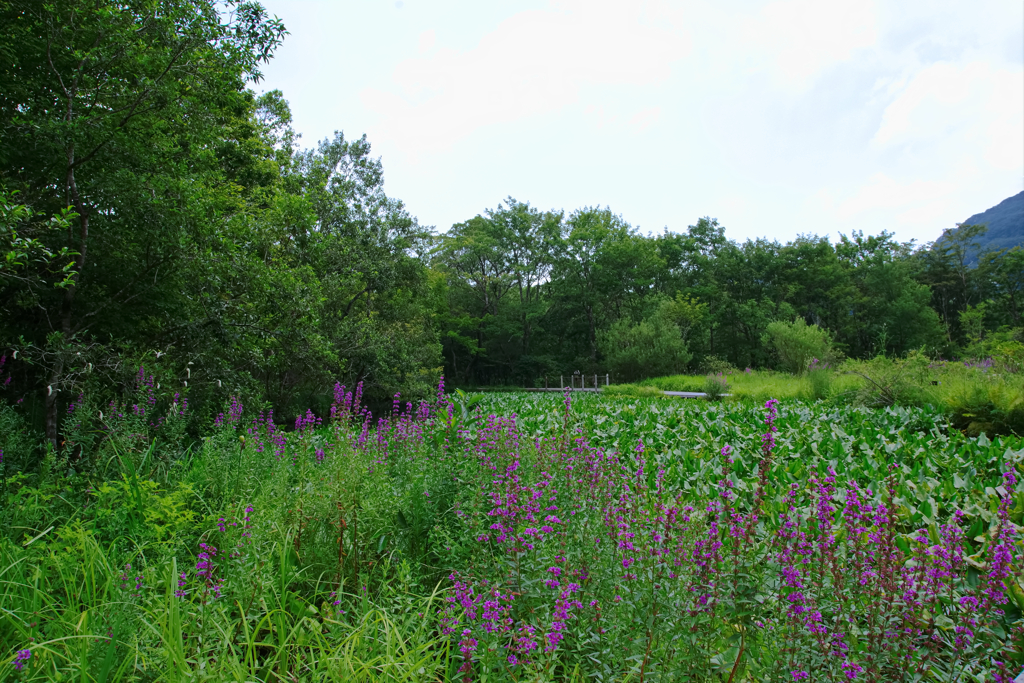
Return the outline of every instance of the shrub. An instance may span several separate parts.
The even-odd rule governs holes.
[[[966,376],[948,382],[944,398],[944,406],[947,410],[952,424],[972,437],[984,433],[990,436],[1011,433],[1019,435],[1024,434],[1024,389],[1019,382],[1010,382],[1000,377],[983,378]]]
[[[847,362],[844,366],[845,370],[864,379],[864,384],[856,391],[854,402],[870,407],[880,407],[896,405],[938,405],[938,392],[931,383],[929,371],[930,361],[924,355],[913,352],[905,359],[896,359],[880,356],[868,361]]]
[[[725,375],[734,373],[738,370],[727,360],[715,355],[710,354],[704,356],[700,364],[700,370],[705,373],[714,374],[721,374]]]
[[[611,371],[618,377],[631,381],[647,377],[680,373],[686,366],[692,357],[677,325],[660,308],[655,314],[634,325],[627,319],[619,320],[607,331],[598,336],[599,347]]]
[[[40,440],[31,436],[30,428],[23,417],[8,404],[0,402],[0,473],[8,474],[32,468],[37,462],[41,453]]]
[[[729,391],[728,381],[724,375],[720,374],[708,374],[703,385],[703,391],[708,401],[717,401],[721,400],[725,393]]]
[[[830,364],[815,357],[808,366],[807,371],[807,377],[809,385],[809,394],[808,398],[811,400],[823,400],[829,397],[831,390],[833,370]]]
[[[833,356],[831,335],[828,331],[815,325],[809,325],[801,318],[796,318],[792,323],[776,321],[769,324],[762,339],[765,344],[772,344],[783,368],[794,374],[801,374],[806,371],[811,360],[816,358],[826,362],[830,361]]]

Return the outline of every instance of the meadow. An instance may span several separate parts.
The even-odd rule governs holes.
[[[1004,356],[964,361],[933,360],[921,354],[911,353],[906,358],[898,359],[881,356],[868,360],[849,359],[834,366],[813,358],[807,370],[799,375],[776,371],[727,368],[719,372],[703,375],[675,375],[644,380],[637,384],[613,387],[609,393],[614,395],[655,397],[662,391],[720,391],[733,400],[763,402],[773,398],[783,401],[822,401],[835,406],[854,406],[885,407],[899,405],[926,408],[935,407],[945,412],[955,427],[971,435],[1024,434],[1024,383],[1020,358]]]
[[[233,401],[199,443],[186,438],[187,401],[159,393],[142,369],[133,400],[97,407],[84,397],[67,410],[64,448],[28,474],[13,467],[30,445],[13,409],[0,407],[0,424],[8,434],[0,499],[0,680],[153,681],[1011,681],[1024,665],[1024,587],[1022,583],[1024,439],[968,435],[952,426],[945,411],[928,407],[868,407],[798,400],[709,402],[574,394],[445,394],[419,404],[396,401],[384,416],[371,416],[355,392],[338,386],[330,415],[304,414],[285,430],[272,417]]]

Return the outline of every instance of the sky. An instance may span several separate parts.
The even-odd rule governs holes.
[[[1024,3],[1019,0],[743,0],[717,1],[491,0],[262,0],[269,12],[281,18],[289,32],[255,89],[283,91],[304,147],[342,130],[348,139],[365,134],[383,163],[387,195],[401,199],[421,224],[443,231],[512,197],[543,210],[606,206],[645,233],[680,232],[703,216],[716,217],[732,240],[764,238],[788,241],[801,234],[894,233],[900,241],[930,242],[954,225],[1024,189]]]

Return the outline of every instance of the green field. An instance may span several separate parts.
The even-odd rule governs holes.
[[[382,423],[351,419],[344,395],[329,427],[309,416],[292,432],[236,408],[197,446],[151,438],[144,422],[124,410],[93,443],[89,463],[49,458],[39,474],[6,476],[3,483],[0,603],[0,680],[239,680],[279,681],[606,680],[778,681],[811,680],[996,680],[996,673],[1022,667],[1021,520],[1024,496],[1005,473],[1024,474],[1021,438],[964,437],[935,409],[845,407],[789,401],[779,405],[771,449],[764,446],[766,408],[753,403],[570,396],[516,393],[469,395],[458,393],[435,405],[405,408]]]

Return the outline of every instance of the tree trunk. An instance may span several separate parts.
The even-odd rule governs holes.
[[[591,349],[591,361],[596,366],[597,349],[595,323],[592,306],[587,306],[586,310],[587,312],[589,327],[589,338]]]
[[[44,389],[45,401],[45,423],[46,439],[53,447],[55,451],[59,448],[58,400],[59,392],[56,386],[60,379],[62,371],[62,361],[58,360],[50,375],[48,387]]]

